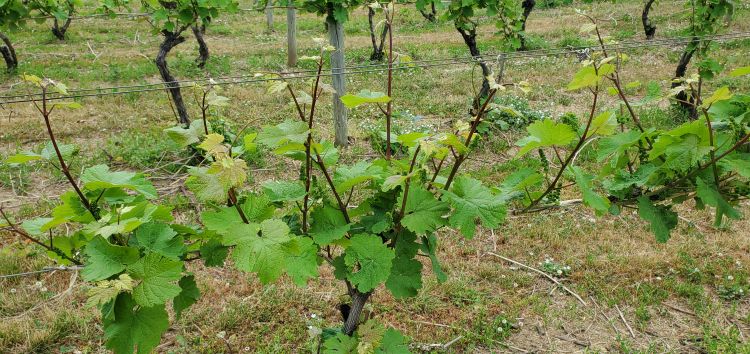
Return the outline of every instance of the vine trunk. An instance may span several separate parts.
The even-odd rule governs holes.
[[[186,126],[190,124],[190,119],[181,92],[179,85],[171,74],[167,65],[166,57],[171,50],[179,44],[184,42],[186,38],[179,34],[165,31],[162,33],[164,36],[164,40],[161,45],[155,61],[157,67],[174,103],[178,116],[178,122]]]

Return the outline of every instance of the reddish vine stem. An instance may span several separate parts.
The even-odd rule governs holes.
[[[207,120],[207,113],[208,107],[206,104],[206,100],[208,92],[204,91],[202,96],[201,107],[202,119],[204,126],[204,131],[207,136],[209,134]]]
[[[45,249],[56,254],[61,257],[77,265],[82,265],[81,262],[67,255],[62,251],[52,245],[52,239],[50,235],[50,244],[48,245],[32,236],[12,222],[11,221],[5,212],[3,208],[0,207],[0,214],[6,222],[10,230],[15,233],[30,241],[39,245]]]
[[[555,177],[542,194],[531,202],[527,207],[523,209],[520,213],[525,213],[531,210],[547,195],[552,191],[556,189],[557,182],[559,181],[568,166],[576,155],[579,149],[584,145],[595,114],[598,101],[599,92],[598,85],[593,92],[594,96],[589,118],[585,129],[574,149],[569,153]]]
[[[387,20],[389,43],[388,66],[387,93],[389,99],[392,95],[393,51],[393,40],[392,29],[393,11],[387,11],[386,16]],[[391,143],[392,106],[392,98],[387,102],[386,111],[386,160],[390,160],[392,156]],[[393,2],[391,4],[395,6]]]
[[[302,231],[307,234],[308,226],[309,200],[309,194],[311,186],[312,168],[312,158],[311,153],[313,120],[317,101],[319,96],[319,85],[323,63],[322,62],[322,56],[318,63],[318,68],[315,82],[313,86],[311,108],[309,118],[306,118],[303,110],[291,86],[287,85],[287,88],[292,98],[300,118],[304,122],[308,124],[308,135],[305,144],[305,172],[306,176],[305,185],[305,195],[303,201],[303,207],[301,209],[303,219],[302,224]]]
[[[419,153],[421,148],[422,147],[418,145],[415,151],[411,161],[408,173],[406,177],[403,196],[402,199],[402,203],[401,208],[399,214],[399,220],[403,218],[405,211],[406,204],[409,192],[410,182],[411,176],[410,176],[413,171]]]
[[[243,222],[246,224],[250,223],[244,212],[238,202],[234,188],[230,188],[228,192],[229,199],[230,201],[234,206]]]
[[[704,108],[702,111],[706,120],[709,136],[709,142],[711,149],[709,153],[712,161],[715,159],[715,148],[714,133],[712,125],[708,113],[708,109]],[[709,165],[713,166],[712,167],[714,179],[718,189],[720,183],[720,179],[715,161]]]
[[[435,171],[430,181],[428,186],[428,190],[432,188],[437,177],[442,169],[444,163],[446,159],[447,155],[443,157],[435,168]]]
[[[471,125],[469,133],[466,140],[465,145],[468,148],[476,131],[481,120],[489,104],[494,96],[497,92],[497,89],[494,89],[489,92],[489,94],[478,112],[474,120]],[[448,190],[456,174],[462,163],[466,160],[467,154],[461,152],[455,160],[454,164],[449,174],[448,178],[444,187],[444,190]]]
[[[78,196],[81,202],[96,220],[99,220],[99,215],[91,204],[87,197],[83,193],[70,172],[69,168],[64,159],[60,150],[50,122],[50,116],[55,106],[49,109],[47,107],[47,88],[42,85],[42,107],[39,107],[36,102],[34,104],[43,117],[49,137],[60,165],[60,169]]]
[[[645,131],[640,120],[637,116],[635,112],[629,102],[622,89],[619,74],[619,56],[617,59],[618,63],[618,67],[615,68],[615,73],[612,77],[608,77],[613,83],[617,89],[618,95],[625,105],[634,123],[643,134]],[[609,56],[608,55],[607,50],[597,24],[596,19],[590,16],[586,16],[594,25],[598,41],[605,57]],[[646,141],[650,149],[652,146],[652,142],[646,137]]]
[[[334,196],[343,215],[346,222],[351,224],[351,221],[347,209],[347,205],[343,201],[340,195],[336,190],[335,185],[326,167],[322,157],[318,152],[315,152],[316,158],[316,163],[320,168],[323,173],[326,180]]]

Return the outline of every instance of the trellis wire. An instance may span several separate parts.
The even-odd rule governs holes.
[[[276,81],[292,79],[292,80],[313,78],[317,75],[315,70],[300,70],[286,73],[280,72],[260,71],[279,75],[275,77],[258,77],[257,73],[242,75],[213,78],[179,80],[147,84],[117,86],[71,90],[65,95],[59,95],[48,94],[47,100],[57,100],[115,95],[166,90],[168,85],[176,85],[181,89],[195,84],[212,82],[218,85],[230,85]],[[528,51],[486,54],[474,57],[463,57],[439,58],[416,60],[394,66],[393,70],[406,70],[416,68],[428,68],[475,62],[479,60],[494,60],[501,54],[505,59],[534,58],[576,53],[585,50],[594,50],[601,49],[600,45],[532,50]],[[606,46],[607,50],[616,51],[640,48],[686,44],[696,41],[721,41],[750,38],[750,32],[734,32],[725,34],[694,37],[690,36],[640,41],[623,42],[615,45]],[[343,73],[349,75],[360,75],[387,70],[387,64],[346,66],[340,71],[335,69],[320,75],[326,77]],[[0,99],[6,99],[0,105],[7,104],[41,101],[41,94],[24,94],[0,96]],[[110,92],[94,92],[96,91],[112,91]]]

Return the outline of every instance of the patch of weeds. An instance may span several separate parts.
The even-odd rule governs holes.
[[[540,9],[548,9],[562,6],[569,5],[573,3],[573,0],[541,0],[536,2],[536,6]]]
[[[391,130],[391,148],[394,153],[406,153],[408,149],[397,142],[395,138],[399,135],[417,132],[429,132],[432,127],[424,122],[421,116],[415,115],[408,111],[394,112]],[[373,150],[383,155],[386,151],[387,135],[385,124],[381,119],[373,121],[371,120],[366,120],[361,124],[360,128],[365,134]]]
[[[639,112],[639,116],[644,126],[653,126],[664,129],[670,129],[677,125],[678,125],[689,120],[689,114],[684,110],[672,106],[666,109],[656,107],[652,107],[644,109]]]
[[[524,128],[535,121],[542,120],[550,117],[550,112],[543,110],[532,109],[526,98],[513,95],[496,97],[493,103],[495,108],[487,112],[486,116],[477,129],[482,134],[488,134],[493,130],[507,131],[512,130],[519,130]]]
[[[473,323],[473,334],[477,337],[472,340],[488,346],[494,346],[501,343],[511,336],[514,329],[518,328],[518,325],[513,322],[508,316],[502,314],[496,315],[486,315],[483,310],[475,316],[478,320]]]
[[[577,31],[569,30],[565,30],[562,35],[564,36],[557,42],[556,47],[564,48],[569,47],[577,48],[580,47],[585,47],[590,45],[594,42],[584,39]]]
[[[722,299],[729,300],[739,300],[745,298],[748,294],[748,287],[747,278],[745,274],[735,275],[730,274],[722,277],[717,285],[717,293]]]
[[[642,304],[635,308],[635,315],[639,323],[646,323],[651,319],[651,315],[649,311],[647,306],[646,306]]]
[[[178,146],[171,139],[167,138],[162,129],[153,129],[143,132],[130,132],[113,137],[107,143],[106,153],[108,154],[107,158],[111,159],[116,162],[122,162],[134,168],[141,169],[157,167],[157,165],[163,165],[178,154]],[[179,167],[169,163],[166,168],[171,171],[175,170]]]
[[[529,33],[525,33],[526,39],[525,38],[526,45],[526,50],[531,50],[546,49],[550,48],[550,44],[541,36]]]
[[[636,289],[639,303],[646,306],[657,305],[668,298],[669,294],[667,291],[662,288],[650,283],[641,283]]]
[[[623,40],[631,38],[635,36],[636,35],[636,31],[634,29],[630,28],[628,29],[624,29],[617,31],[613,33],[612,37],[618,40]]]
[[[545,260],[539,263],[540,270],[541,270],[550,275],[554,277],[561,278],[568,277],[571,273],[571,267],[555,262],[553,258],[545,258]]]
[[[745,353],[750,352],[750,344],[744,341],[736,326],[730,326],[726,328],[717,328],[715,324],[705,327],[704,326],[704,331],[701,343],[705,352],[710,353]]]
[[[450,298],[451,303],[459,307],[481,303],[484,297],[483,294],[471,287],[463,281],[458,279],[445,284],[447,294]]]
[[[17,195],[24,195],[28,192],[28,188],[31,182],[30,175],[33,170],[33,167],[27,164],[15,165],[17,166],[3,163],[0,166],[0,186],[12,190]]]
[[[693,303],[697,303],[703,300],[704,296],[704,288],[699,284],[697,284],[686,282],[674,279],[670,284],[672,289],[676,295],[685,298]]]

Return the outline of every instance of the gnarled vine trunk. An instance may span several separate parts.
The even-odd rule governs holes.
[[[171,74],[167,65],[166,58],[169,52],[176,46],[185,41],[185,38],[181,34],[167,31],[162,31],[164,38],[156,58],[155,63],[166,86],[170,94],[178,114],[178,122],[186,126],[190,125],[190,120],[181,92],[179,85]]]
[[[198,44],[199,48],[199,55],[196,59],[197,66],[200,68],[204,68],[207,61],[209,57],[209,49],[207,44],[204,38],[206,28],[205,24],[201,25],[194,24],[192,27],[192,30]]]
[[[5,34],[0,32],[0,39],[3,43],[0,47],[0,53],[3,57],[6,64],[7,72],[13,72],[17,69],[18,65],[18,61],[15,50],[9,38]]]
[[[466,45],[468,46],[471,56],[475,58],[480,66],[482,71],[482,86],[480,92],[475,98],[473,104],[473,109],[475,110],[479,109],[479,104],[482,98],[487,96],[490,90],[488,76],[492,73],[488,66],[481,57],[476,41],[476,29],[474,28],[468,30],[458,27],[456,27],[458,31],[461,35]]]
[[[349,294],[352,302],[347,309],[346,313],[341,312],[345,319],[343,328],[343,332],[347,335],[351,336],[358,327],[362,311],[367,301],[372,294],[372,292],[363,293],[354,288],[350,288]]]
[[[53,21],[53,26],[51,30],[53,34],[57,39],[62,41],[65,40],[65,36],[68,29],[72,21],[73,10],[72,9],[69,13],[67,18],[61,26],[58,21],[55,17]]]
[[[646,0],[641,17],[644,30],[647,39],[649,40],[653,39],[655,35],[656,27],[650,21],[649,17],[649,13],[653,4],[656,0]]]
[[[329,9],[326,19],[329,37],[329,42],[335,49],[331,54],[330,58],[332,75],[332,85],[335,90],[333,97],[333,117],[335,129],[335,145],[342,147],[348,146],[348,126],[347,117],[348,113],[345,107],[339,98],[346,94],[344,68],[345,70],[344,41],[344,37],[343,24],[335,19],[332,8]]]
[[[694,36],[692,40],[687,46],[679,59],[674,78],[679,79],[685,77],[689,63],[696,51],[699,44],[699,39]],[[681,107],[689,111],[692,115],[696,114],[694,108],[691,102],[695,97],[688,97],[687,92],[683,90],[674,96]],[[673,88],[681,85],[681,82],[673,82],[671,86]]]
[[[521,41],[520,50],[527,50],[526,41],[526,36],[525,32],[526,28],[527,20],[530,14],[535,6],[536,2],[535,0],[523,0],[522,5],[523,11],[521,21],[521,34],[520,39]]]
[[[437,13],[436,9],[435,4],[434,2],[431,2],[431,10],[430,12],[426,12],[421,9],[419,9],[419,11],[424,18],[433,23],[437,21]]]
[[[379,40],[379,45],[375,32],[375,27],[374,18],[376,13],[374,9],[368,7],[368,16],[369,28],[372,46],[373,50],[371,54],[370,60],[377,61],[382,61],[385,57],[384,46],[386,37],[390,26],[386,23],[383,28],[381,32]]]

